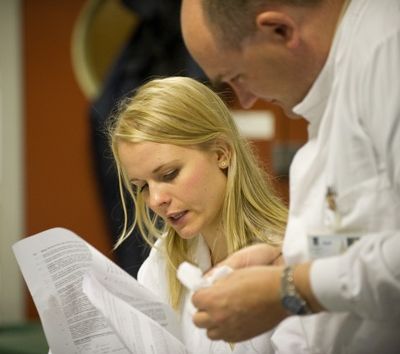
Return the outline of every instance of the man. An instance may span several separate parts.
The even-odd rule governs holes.
[[[395,353],[400,351],[400,258],[400,162],[396,155],[400,148],[400,4],[398,0],[300,0],[183,0],[181,14],[183,36],[189,50],[211,80],[230,84],[245,109],[251,107],[258,98],[281,105],[289,116],[304,116],[309,122],[309,141],[296,155],[290,170],[290,211],[283,249],[284,260],[289,267],[271,266],[271,251],[261,244],[241,251],[224,261],[237,270],[208,289],[198,290],[192,300],[198,311],[193,318],[198,327],[206,328],[209,338],[240,341],[274,328],[273,343],[278,353]]]

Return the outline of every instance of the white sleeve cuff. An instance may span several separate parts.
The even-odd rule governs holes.
[[[339,265],[341,258],[339,257],[333,257],[315,260],[311,265],[310,276],[311,287],[314,294],[317,299],[327,310],[336,312],[347,311],[348,301],[342,298],[343,291],[340,279]]]
[[[398,304],[400,289],[400,258],[398,252],[400,245],[400,233],[388,232],[364,236],[351,247],[342,255],[315,260],[311,265],[310,274],[310,284],[316,298],[329,312],[351,312],[363,318],[375,321],[391,322],[398,325],[400,318],[400,311]]]

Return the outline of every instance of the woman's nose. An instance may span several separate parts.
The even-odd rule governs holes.
[[[149,207],[157,213],[163,214],[165,207],[169,205],[171,199],[169,194],[166,189],[165,186],[161,185],[150,184],[149,187],[148,203]]]

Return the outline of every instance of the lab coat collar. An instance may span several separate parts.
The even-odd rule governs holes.
[[[318,130],[324,111],[325,111],[329,96],[334,82],[336,62],[338,58],[339,44],[341,42],[340,38],[342,34],[345,21],[345,17],[349,17],[347,13],[349,9],[347,9],[346,13],[337,28],[327,60],[320,73],[302,102],[301,102],[293,108],[293,112],[303,117],[310,123],[309,128],[309,137],[312,137]]]
[[[196,237],[197,241],[195,244],[194,253],[194,261],[203,272],[209,270],[212,266],[210,252],[208,246],[205,241],[205,240],[201,234]]]

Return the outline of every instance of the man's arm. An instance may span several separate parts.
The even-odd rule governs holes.
[[[271,329],[289,315],[281,304],[280,284],[283,266],[251,266],[246,268],[239,269],[217,282],[214,286],[197,291],[192,298],[193,303],[199,310],[193,317],[193,321],[198,327],[207,329],[207,335],[212,339],[222,339],[232,342],[238,342],[255,336]],[[313,312],[319,312],[323,309],[313,294],[309,279],[310,263],[297,266],[294,271],[294,282],[297,290],[306,301]],[[228,258],[225,264],[246,264],[257,261],[264,264],[270,257],[263,260],[259,257],[266,250],[259,247],[253,247],[243,250]],[[238,255],[245,258],[240,263]],[[253,253],[255,257],[248,257]]]
[[[400,325],[400,308],[398,304],[400,300],[400,258],[398,252],[400,248],[400,232],[387,232],[365,236],[351,247],[347,252],[342,255],[314,261],[310,273],[310,283],[315,295],[324,307],[333,312],[352,312],[363,318],[373,321],[382,321],[396,325]]]
[[[400,258],[397,253],[400,248],[400,234],[389,232],[385,235],[374,235],[366,236],[352,246],[345,254],[298,265],[294,272],[294,282],[297,289],[314,313],[326,310],[334,312],[352,312],[369,320],[391,322],[395,325],[400,325],[400,309],[397,305],[400,299]],[[228,276],[215,283],[212,287],[197,291],[192,298],[193,303],[199,310],[192,318],[197,326],[207,329],[208,336],[212,339],[221,339],[232,342],[248,339],[271,329],[288,316],[281,304],[280,291],[280,282],[283,266],[255,266],[255,262],[266,263],[269,259],[261,257],[260,248],[256,247],[252,249],[245,249],[228,258],[224,263],[229,265],[231,257],[235,260],[232,264],[250,264],[247,268],[238,269]],[[238,254],[246,257],[241,262]],[[254,257],[250,256],[254,251]]]

